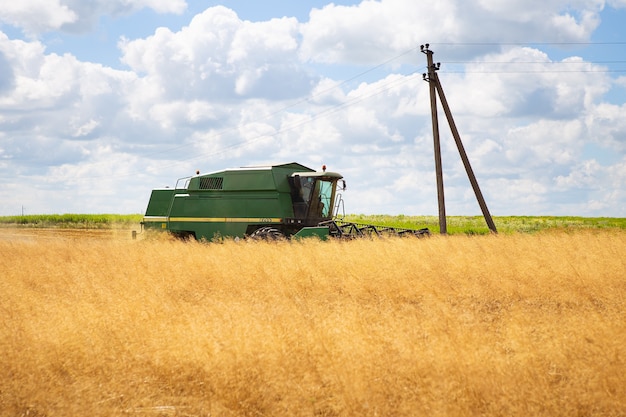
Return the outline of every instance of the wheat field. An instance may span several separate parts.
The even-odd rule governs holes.
[[[162,236],[133,241],[127,236],[22,236],[0,231],[0,416],[570,416],[626,416],[626,231],[590,231],[502,235],[360,240],[345,242],[241,242],[205,243],[173,241]]]

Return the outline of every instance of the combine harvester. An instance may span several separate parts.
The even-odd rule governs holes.
[[[343,206],[343,200],[338,192],[346,189],[342,175],[336,172],[316,171],[298,163],[231,169],[179,179],[175,188],[153,189],[142,225],[147,230],[162,230],[184,239],[210,240],[221,237],[264,239],[299,238],[315,236],[322,239],[388,235],[423,237],[430,234],[427,228],[417,230],[352,223],[338,218],[337,214]]]

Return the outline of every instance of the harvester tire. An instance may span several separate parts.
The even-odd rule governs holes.
[[[285,239],[286,237],[281,231],[275,228],[271,227],[261,227],[253,232],[249,237],[254,240],[265,240],[272,241]]]

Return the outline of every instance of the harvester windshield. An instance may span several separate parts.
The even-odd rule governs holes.
[[[333,197],[333,192],[335,189],[334,185],[336,181],[323,180],[319,180],[317,183],[319,190],[319,202],[321,206],[318,211],[321,213],[321,217],[325,218],[329,216],[331,212],[332,203]]]
[[[309,207],[309,217],[321,218],[325,218],[329,216],[332,203],[335,180],[321,179],[312,178],[303,178],[302,190],[304,202],[308,203]]]
[[[334,202],[336,185],[337,181],[342,177],[338,174],[330,173],[324,173],[324,176],[319,173],[294,174],[291,181],[292,187],[292,197],[294,209],[294,213],[297,218],[320,219],[330,219],[332,216],[332,210]]]

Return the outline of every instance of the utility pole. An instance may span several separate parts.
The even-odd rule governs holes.
[[[470,163],[463,145],[438,76],[436,72],[440,67],[440,63],[434,64],[432,57],[433,53],[429,48],[429,44],[421,45],[421,51],[427,55],[428,73],[423,74],[424,80],[429,82],[432,119],[435,148],[436,171],[439,202],[439,217],[441,233],[446,234],[445,207],[441,208],[445,204],[443,196],[443,182],[441,168],[441,158],[439,138],[438,122],[436,104],[436,93],[438,93],[443,108],[452,134],[464,166],[487,225],[491,232],[497,233],[496,227],[483,196]],[[442,212],[444,217],[442,222]]]
[[[426,54],[428,66],[428,75],[424,74],[424,79],[429,82],[432,125],[434,148],[435,167],[437,188],[438,203],[439,225],[441,234],[447,234],[447,228],[444,190],[441,155],[440,140],[438,124],[436,89],[436,82],[430,80],[435,80],[437,67],[433,63],[433,52],[428,49],[428,43],[425,48],[421,46],[421,51]]]

